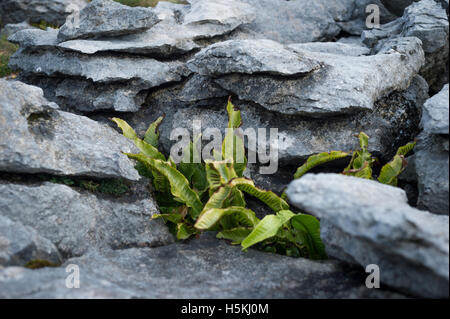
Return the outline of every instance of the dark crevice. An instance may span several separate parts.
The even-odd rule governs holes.
[[[112,201],[119,200],[122,202],[130,202],[151,197],[151,191],[148,183],[136,182],[131,182],[126,180],[114,178],[95,178],[87,176],[67,176],[44,173],[13,173],[0,171],[0,184],[8,184],[12,183],[30,186],[39,186],[46,182],[64,185],[69,187],[82,194],[93,194],[99,198]]]

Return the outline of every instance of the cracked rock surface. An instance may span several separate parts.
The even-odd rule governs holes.
[[[78,1],[54,0],[2,0],[0,6],[1,32],[20,48],[9,60],[17,78],[0,79],[0,294],[0,298],[361,298],[448,297],[448,151],[448,0],[314,0],[188,0],[181,4],[160,1],[154,8],[128,7],[111,0]],[[226,104],[228,97],[242,111],[243,129],[277,129],[278,173],[262,175],[263,156],[245,172],[259,186],[281,194],[292,180],[295,170],[311,155],[334,150],[353,151],[359,147],[355,134],[365,132],[369,137],[369,151],[380,160],[373,168],[376,179],[381,165],[391,160],[398,147],[416,139],[417,146],[407,159],[409,165],[397,188],[334,174],[307,175],[289,185],[288,196],[296,208],[321,218],[321,235],[331,259],[324,261],[297,259],[250,250],[245,253],[208,233],[187,242],[176,242],[163,221],[150,219],[160,212],[148,180],[141,177],[123,152],[138,152],[134,144],[120,134],[110,118],[123,118],[143,137],[150,123],[165,114],[160,130],[160,147],[166,156],[177,141],[170,137],[175,128],[186,128],[193,135],[194,120],[200,120],[202,128],[224,129],[227,123]],[[382,289],[367,289],[365,267],[373,262],[381,266]],[[80,289],[66,289],[66,265],[79,264],[83,277]],[[372,3],[380,8],[381,28],[368,29],[366,8]],[[317,167],[313,172],[339,173],[346,160]],[[261,218],[270,212],[257,201],[248,198],[248,204]],[[23,266],[32,261],[43,260],[58,266],[32,270]],[[248,152],[258,153],[257,137],[250,135],[245,140]],[[43,19],[54,27],[43,30],[29,27]],[[98,185],[108,185],[113,192],[99,192]]]

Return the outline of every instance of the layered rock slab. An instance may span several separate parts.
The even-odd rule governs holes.
[[[287,189],[287,194],[291,203],[300,209],[316,216],[321,219],[321,236],[329,256],[365,266],[375,264],[380,267],[381,282],[421,297],[448,297],[449,275],[449,216],[438,216],[410,207],[407,203],[407,197],[403,190],[365,179],[335,174],[309,174],[292,182]]]
[[[368,290],[364,285],[365,275],[337,261],[326,261],[320,262],[286,257],[254,251],[242,252],[240,248],[231,246],[213,237],[203,235],[201,239],[191,241],[187,244],[180,243],[165,247],[121,250],[101,253],[91,253],[82,257],[69,260],[66,264],[79,265],[82,276],[79,289],[66,289],[64,280],[67,276],[63,268],[30,271],[11,267],[0,270],[0,298],[88,298],[92,297],[133,298],[358,298],[386,298],[403,296],[388,291]]]
[[[61,42],[74,39],[85,38],[90,38],[104,36],[115,36],[142,32],[152,27],[160,21],[151,8],[135,7],[130,7],[111,0],[94,0],[80,11],[68,17],[65,24],[60,28],[57,39]]]
[[[65,112],[59,111],[57,105],[48,101],[44,98],[42,89],[14,81],[0,80],[0,126],[3,133],[0,138],[0,170],[18,173],[46,173],[58,175],[74,175],[101,178],[124,178],[130,180],[139,180],[139,175],[134,168],[132,162],[120,152],[135,151],[132,143],[109,127],[100,124],[85,117]]]
[[[218,76],[226,74],[238,73],[243,74],[256,74],[261,73],[284,76],[298,76],[309,73],[320,68],[321,64],[317,61],[302,57],[291,51],[285,49],[283,45],[271,40],[230,40],[211,45],[195,55],[193,59],[188,62],[188,67],[195,73],[205,76]]]
[[[44,260],[52,263],[58,265],[63,261],[57,249],[51,241],[39,235],[35,229],[25,226],[18,222],[14,222],[8,218],[0,215],[0,266],[23,266],[33,260]]]
[[[421,123],[423,128],[426,133],[431,134],[442,134],[449,135],[449,84],[446,84],[442,90],[437,94],[432,97],[424,103]]]
[[[415,149],[415,154],[411,156],[408,160],[413,163],[414,169],[406,177],[417,182],[419,192],[417,202],[417,206],[422,209],[428,210],[434,213],[448,215],[449,213],[449,114],[449,104],[448,83],[440,93],[436,94],[425,102],[423,106],[421,122],[421,126],[423,130],[417,138],[417,145]]]
[[[413,159],[417,176],[419,194],[417,206],[422,209],[428,210],[434,213],[448,215],[449,213],[449,139],[448,135],[441,136],[439,135],[430,135],[422,132],[418,137],[418,143],[415,149],[415,153]]]
[[[45,21],[51,25],[60,26],[64,24],[67,16],[76,11],[79,11],[86,6],[87,1],[83,0],[3,0],[0,4],[0,19],[2,24],[13,23],[19,23],[25,21],[33,23],[38,23],[42,21]]]
[[[148,193],[148,198],[123,199],[107,198],[98,197],[85,191],[81,193],[67,186],[45,182],[41,184],[26,185],[14,183],[0,184],[0,215],[34,228],[39,234],[53,243],[65,257],[81,256],[90,249],[102,250],[107,249],[121,249],[133,247],[152,247],[171,244],[174,239],[162,221],[150,221],[152,215],[159,212],[157,206]]]
[[[361,37],[366,44],[373,47],[376,52],[386,39],[401,37],[409,37],[413,36],[419,38],[423,43],[423,49],[426,55],[426,63],[421,70],[421,74],[425,77],[433,91],[437,93],[448,80],[449,42],[449,23],[447,13],[439,1],[429,0],[424,0],[413,3],[407,7],[402,17],[396,20],[384,25],[379,29],[368,30],[363,32]]]
[[[297,167],[309,156],[317,153],[335,150],[351,151],[358,148],[358,140],[353,136],[362,131],[367,133],[370,137],[370,151],[383,160],[390,160],[397,148],[413,140],[419,132],[420,115],[422,106],[428,97],[428,85],[422,77],[416,75],[408,89],[402,92],[395,92],[376,102],[374,110],[363,112],[353,115],[319,119],[313,119],[300,116],[287,115],[268,111],[256,104],[234,98],[232,103],[241,110],[243,122],[243,130],[252,128],[257,132],[258,128],[266,128],[267,135],[270,128],[278,128],[279,141],[278,146],[278,157],[281,165],[289,164]],[[193,76],[186,84],[152,93],[147,101],[148,107],[142,109],[135,114],[126,116],[127,121],[140,132],[144,135],[148,125],[162,115],[167,115],[160,128],[161,132],[161,145],[167,153],[175,142],[170,140],[170,133],[176,128],[185,128],[192,132],[193,120],[201,121],[203,130],[207,128],[218,128],[223,134],[227,121],[225,102],[229,93],[214,84],[208,83],[208,79],[200,76]],[[252,143],[246,138],[247,146],[253,151],[257,151],[251,147]],[[197,102],[197,98],[205,99]]]
[[[285,114],[293,114],[317,117],[353,113],[363,110],[373,110],[375,101],[395,90],[401,91],[408,87],[413,77],[424,63],[424,55],[419,38],[403,38],[385,46],[383,51],[373,56],[348,57],[343,55],[312,52],[291,47],[293,57],[297,54],[298,59],[309,65],[300,76],[291,63],[290,73],[286,71],[283,63],[284,59],[279,59],[269,67],[265,66],[264,58],[253,53],[261,45],[259,41],[254,42],[249,40],[225,42],[213,45],[197,54],[188,64],[192,71],[215,76],[213,81],[221,87],[237,95],[241,100],[252,101],[269,110]],[[252,61],[253,67],[245,67],[245,61]],[[274,54],[278,51],[272,47],[266,50]],[[294,75],[289,77],[285,74]]]
[[[253,9],[245,3],[234,1],[202,1],[192,1],[192,5],[175,5],[170,3],[160,2],[153,11],[161,21],[145,32],[111,38],[98,37],[94,40],[89,39],[83,40],[72,40],[60,43],[57,47],[86,54],[93,54],[101,52],[117,52],[143,54],[166,58],[186,54],[203,46],[196,41],[210,39],[218,36],[222,36],[234,30],[241,25],[250,22],[254,19]]]
[[[64,75],[71,77],[79,77],[96,82],[105,83],[135,80],[140,82],[148,88],[151,88],[166,83],[179,81],[186,72],[181,62],[168,62],[166,63],[151,59],[131,57],[111,57],[98,56],[90,57],[75,54],[67,55],[56,52],[47,51],[39,54],[28,54],[20,50],[12,56],[10,60],[10,66],[15,69],[20,69],[26,73],[41,75],[52,76]]]

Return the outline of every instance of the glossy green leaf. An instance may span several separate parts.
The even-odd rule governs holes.
[[[294,228],[298,231],[302,242],[306,247],[308,251],[308,254],[311,259],[326,259],[327,257],[325,250],[325,247],[321,239],[320,234],[320,222],[313,216],[302,214],[298,214],[291,219],[291,223]]]
[[[244,250],[254,245],[272,237],[276,236],[280,229],[286,223],[293,217],[296,215],[289,211],[281,211],[274,215],[268,215],[263,218],[255,227],[248,237],[242,242],[242,246]]]
[[[381,183],[393,186],[397,186],[398,184],[398,177],[404,170],[407,164],[407,163],[403,156],[401,155],[395,155],[394,159],[393,160],[382,167],[378,180]]]
[[[306,163],[305,163],[300,167],[297,170],[294,176],[294,179],[297,179],[301,177],[316,166],[329,162],[349,156],[349,154],[345,152],[337,151],[331,151],[333,152],[326,153],[322,153],[309,157]]]
[[[185,240],[189,238],[193,235],[197,234],[197,230],[194,228],[184,223],[181,223],[177,225],[177,234],[176,232],[177,239],[181,240]]]
[[[144,141],[149,144],[156,148],[158,147],[160,134],[159,129],[159,127],[164,119],[164,116],[161,116],[154,122],[150,125],[146,132],[144,137]]]
[[[215,208],[204,211],[200,216],[195,224],[195,228],[202,230],[206,230],[211,228],[219,222],[223,217],[228,216],[233,216],[236,221],[242,226],[252,227],[256,225],[259,221],[255,214],[252,210],[241,207],[230,207],[222,209]]]
[[[199,215],[203,208],[203,204],[199,198],[198,194],[190,188],[189,181],[177,170],[168,163],[160,160],[153,159],[141,154],[125,154],[131,158],[137,160],[146,165],[157,171],[168,179],[171,187],[171,192],[173,196],[181,202],[185,203],[187,206],[192,208],[193,216],[191,217],[195,218]]]
[[[259,188],[254,185],[253,181],[243,178],[236,178],[231,181],[231,185],[238,187],[242,191],[262,201],[274,211],[276,212],[289,209],[289,206],[286,201],[281,198],[274,193],[270,191],[266,191]]]
[[[236,227],[238,228],[228,229],[224,230],[218,233],[216,237],[219,239],[231,240],[233,245],[237,245],[241,244],[244,239],[250,234],[252,230],[251,228],[241,227]]]
[[[398,149],[396,155],[406,156],[409,153],[413,150],[417,143],[418,142],[411,142],[413,143],[408,143],[408,144],[403,146]]]

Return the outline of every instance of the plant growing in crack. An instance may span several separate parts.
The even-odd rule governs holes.
[[[343,170],[342,174],[367,179],[373,179],[373,166],[378,160],[368,151],[369,137],[365,133],[361,132],[358,136],[360,146],[359,150],[353,152],[353,154],[340,151],[334,151],[327,153],[323,153],[309,157],[305,164],[299,167],[294,175],[294,179],[300,178],[313,168],[325,163],[351,156],[350,164]],[[398,186],[398,177],[405,169],[408,164],[404,157],[415,148],[416,142],[413,142],[399,148],[395,156],[390,162],[383,166],[377,179],[381,183],[393,186]]]
[[[143,139],[139,138],[136,132],[123,120],[116,118],[112,119],[122,130],[124,136],[132,140],[140,150],[139,154],[125,153],[128,157],[138,161],[136,168],[142,176],[149,178],[154,186],[156,200],[163,214],[153,215],[154,219],[162,218],[179,240],[184,240],[200,234],[204,231],[217,231],[217,238],[229,240],[236,245],[241,245],[244,250],[256,245],[264,251],[282,254],[295,257],[308,257],[312,259],[326,259],[325,249],[320,237],[320,223],[314,216],[294,212],[290,209],[285,193],[280,197],[271,191],[267,191],[256,187],[253,181],[243,176],[247,163],[243,138],[239,131],[242,124],[241,113],[229,100],[227,107],[229,121],[227,130],[220,154],[214,153],[214,159],[196,163],[193,158],[199,138],[190,143],[187,158],[177,165],[169,156],[168,160],[158,149],[159,132],[158,128],[164,118],[162,117],[150,125]],[[343,174],[364,178],[373,179],[372,167],[376,160],[368,150],[369,137],[363,133],[358,134],[360,149],[352,153],[350,164],[344,169]],[[400,148],[393,160],[383,167],[378,178],[380,182],[396,186],[398,177],[407,165],[404,156],[414,148],[414,142]],[[300,178],[316,166],[339,159],[350,157],[350,153],[337,151],[312,155],[295,173],[294,178]],[[260,220],[252,210],[246,207],[245,195],[256,197],[275,212]]]
[[[214,154],[214,159],[195,164],[192,158],[177,165],[169,156],[168,160],[157,148],[159,135],[158,128],[162,118],[151,124],[143,139],[139,138],[135,131],[123,120],[116,118],[112,119],[122,130],[124,136],[132,140],[140,150],[139,154],[125,154],[130,158],[138,161],[136,168],[141,175],[151,179],[155,192],[155,197],[162,213],[152,218],[163,218],[178,239],[183,240],[198,235],[204,231],[217,231],[217,238],[229,240],[234,244],[241,245],[244,250],[256,245],[265,251],[283,254],[295,257],[308,257],[312,259],[326,259],[325,249],[320,238],[320,224],[316,217],[291,211],[288,203],[274,193],[256,187],[253,181],[243,176],[246,166],[244,141],[238,130],[242,126],[241,113],[229,100],[227,107],[229,121],[227,133],[222,145],[222,152]],[[260,200],[273,210],[275,214],[267,215],[261,221],[254,212],[246,207],[245,195],[254,197]],[[188,146],[192,150],[196,149],[198,138]],[[186,152],[189,156],[193,156],[193,152]]]

